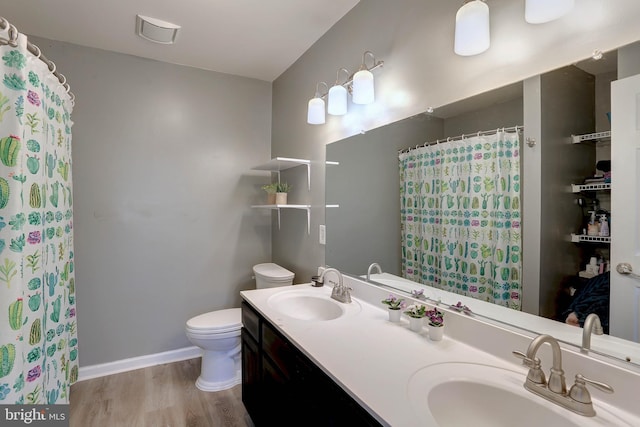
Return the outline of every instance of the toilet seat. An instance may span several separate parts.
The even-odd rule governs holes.
[[[242,328],[241,312],[241,308],[233,308],[231,309],[227,309],[214,311],[202,314],[192,318],[187,321],[186,326],[187,331],[198,335],[205,334],[220,334],[238,331]]]

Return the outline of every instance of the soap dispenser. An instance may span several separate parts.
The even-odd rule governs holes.
[[[599,235],[602,237],[607,237],[610,235],[609,226],[606,216],[606,214],[601,214],[600,217],[600,228]]]

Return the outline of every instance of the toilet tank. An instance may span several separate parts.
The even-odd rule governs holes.
[[[294,276],[294,273],[274,263],[264,263],[253,266],[253,270],[256,282],[256,289],[270,288],[275,287],[292,285]]]

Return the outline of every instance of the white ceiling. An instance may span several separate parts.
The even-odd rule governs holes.
[[[26,34],[178,64],[263,80],[271,82],[283,72],[343,16],[357,4],[359,0],[54,0],[0,0],[0,15]],[[135,35],[136,13],[178,24],[182,28],[174,45],[161,45],[143,39]]]

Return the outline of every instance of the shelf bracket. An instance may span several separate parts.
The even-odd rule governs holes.
[[[280,208],[277,208],[278,224],[278,230],[280,230],[281,220],[281,212]]]

